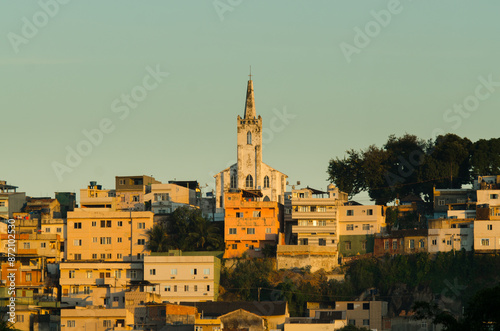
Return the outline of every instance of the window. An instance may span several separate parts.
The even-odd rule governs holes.
[[[253,177],[250,175],[249,174],[246,178],[246,187],[248,188],[252,188],[253,186]]]
[[[122,254],[118,253],[117,255],[117,259],[122,259]]]
[[[112,221],[111,220],[107,220],[106,223],[106,227],[111,227],[112,225]]]
[[[115,302],[119,302],[119,297],[113,297],[113,301]]]
[[[86,294],[90,294],[90,286],[84,286],[84,290],[83,293]]]
[[[267,174],[264,178],[264,188],[269,188],[270,186],[269,176],[268,178]]]
[[[74,225],[74,229],[81,229],[82,227],[82,223],[80,222],[75,222]]]
[[[261,217],[261,211],[253,211],[253,217]]]
[[[237,234],[237,229],[235,228],[229,228],[229,234]]]
[[[145,239],[138,239],[138,240],[137,244],[140,245],[144,245],[145,243]]]
[[[452,242],[452,241],[448,239],[446,242],[447,245],[451,246]]]
[[[489,246],[489,239],[481,239],[481,245],[484,246]]]
[[[79,294],[79,286],[72,286],[71,289],[72,294]]]
[[[107,258],[105,257],[107,256],[103,253],[104,254],[100,254],[100,258],[103,259]]]
[[[308,226],[309,222],[306,220],[299,220],[298,223],[299,226]]]
[[[370,308],[370,303],[363,303],[363,310],[369,310]]]
[[[423,239],[419,240],[419,248],[425,248],[425,243]]]
[[[86,278],[91,279],[93,277],[92,270],[87,270],[86,273]]]
[[[346,215],[349,216],[353,216],[354,214],[354,210],[347,210]]]
[[[251,145],[252,143],[252,136],[251,132],[247,132],[247,144]]]
[[[197,269],[195,268],[196,269],[191,269],[191,274],[193,275],[197,275]]]
[[[32,280],[31,273],[27,273],[26,272],[25,277],[26,282],[31,282]]]
[[[174,292],[177,292],[177,285],[174,285],[174,289],[173,287]]]
[[[139,195],[135,195],[133,196],[132,197],[132,201],[135,202],[140,202],[140,197]]]
[[[118,243],[121,243],[122,241],[122,237],[118,237],[117,240]]]
[[[210,285],[207,285],[207,291],[210,291]]]
[[[237,244],[232,244],[231,247],[231,249],[237,249]]]
[[[437,240],[435,239],[432,240],[432,244],[433,246],[437,245]]]
[[[97,243],[98,242],[98,238],[97,237],[93,237],[93,243]]]
[[[92,259],[97,259],[97,254],[92,254]]]
[[[196,285],[194,285],[194,292],[197,292],[198,288],[198,286]]]
[[[272,228],[266,228],[266,234],[271,234],[272,232]]]
[[[373,215],[373,209],[367,209],[366,214],[369,215]]]
[[[370,322],[369,321],[371,320],[367,319],[363,319],[363,325],[365,326],[369,326]]]
[[[354,310],[354,304],[352,303],[348,303],[347,306],[347,310]]]
[[[487,230],[492,230],[492,224],[488,224],[487,226]]]
[[[189,291],[189,285],[185,285],[184,287],[184,291],[187,292]]]
[[[410,239],[409,242],[409,248],[411,249],[415,248],[415,243],[414,239]]]
[[[111,237],[100,237],[100,244],[111,244]]]
[[[62,232],[62,228],[58,228],[60,227],[56,228],[56,232],[59,233],[61,233]]]
[[[398,247],[397,240],[393,240],[392,247],[393,245],[393,250],[396,250]]]
[[[204,275],[210,275],[210,270],[211,269],[208,268],[204,269]]]
[[[46,248],[46,243],[44,242],[41,243],[41,248]]]
[[[19,322],[23,323],[24,321],[24,315],[17,315],[17,322]]]
[[[80,239],[75,239],[74,242],[74,246],[82,246],[82,240]]]
[[[140,229],[145,229],[145,222],[141,222],[137,223],[137,228]]]
[[[490,199],[498,199],[498,194],[490,194]]]
[[[72,328],[76,327],[76,323],[75,320],[68,320],[67,322],[67,326],[69,327],[73,327]]]
[[[247,228],[247,234],[251,234],[251,235],[255,234],[255,228]]]
[[[112,327],[111,326],[111,320],[103,320],[103,327],[108,328]]]
[[[92,221],[92,227],[96,227],[97,223],[96,221]]]
[[[308,238],[301,238],[303,239],[299,239],[299,244],[304,245],[308,245]]]
[[[74,257],[75,260],[81,260],[81,254],[75,254]]]
[[[384,240],[384,249],[387,250],[389,249],[389,241],[388,240]]]
[[[362,227],[363,230],[370,230],[370,225],[368,224],[363,224]]]
[[[438,199],[438,206],[444,206],[445,204],[445,200],[444,199],[440,199],[439,201]]]
[[[128,277],[134,279],[137,278],[137,270],[129,270],[129,276],[131,277]]]
[[[75,278],[75,271],[74,270],[70,270],[69,273],[69,278]]]
[[[350,241],[346,241],[345,244],[345,249],[347,250],[351,250],[351,243]]]
[[[354,225],[352,224],[347,224],[346,226],[346,230],[349,231],[353,231],[354,229]]]
[[[326,226],[326,220],[321,220],[319,221],[318,222],[318,226]]]
[[[123,222],[121,221],[117,221],[117,226],[121,227],[122,225],[123,227]]]
[[[326,246],[326,240],[323,238],[319,238],[319,246]]]
[[[243,218],[244,216],[243,212],[237,212],[236,215],[237,218]]]
[[[106,221],[105,220],[101,220],[100,223],[100,227],[102,228],[106,227]]]
[[[114,277],[118,279],[122,278],[121,277],[121,270],[115,270],[114,273]]]
[[[356,325],[355,320],[353,319],[349,319],[348,322],[349,325]]]
[[[164,291],[166,292],[170,292],[171,291],[171,287],[172,286],[168,285],[164,287]]]
[[[177,275],[177,269],[171,269],[171,275]]]
[[[237,178],[235,174],[232,174],[230,178],[230,187],[234,189],[237,188]]]
[[[362,241],[362,249],[365,250],[367,249],[367,241]]]
[[[45,232],[48,233],[50,233],[50,228],[45,228]]]

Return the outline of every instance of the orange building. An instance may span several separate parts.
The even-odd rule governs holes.
[[[241,257],[245,252],[251,257],[263,257],[262,250],[266,245],[276,245],[281,231],[283,213],[282,205],[277,202],[269,201],[260,201],[262,194],[259,190],[239,190],[225,193],[225,249],[224,258],[232,258]]]

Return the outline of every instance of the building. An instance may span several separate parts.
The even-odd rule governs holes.
[[[145,255],[150,254],[146,248],[147,237],[146,232],[153,227],[153,213],[149,211],[104,211],[78,208],[74,211],[68,213],[67,230],[67,241],[65,258],[67,261],[90,260],[115,261],[133,261],[142,260]]]
[[[372,253],[374,245],[374,234],[385,232],[386,225],[385,220],[385,206],[375,205],[362,205],[346,204],[339,207],[338,218],[339,248],[339,252],[342,257],[346,257],[363,254]]]
[[[429,220],[428,225],[429,225],[428,234],[428,249],[429,253],[445,252],[452,251],[459,251],[463,249],[470,252],[473,248],[474,240],[474,219],[454,219],[443,219]]]
[[[24,192],[17,192],[18,187],[7,184],[3,179],[0,183],[0,219],[10,219],[13,217],[13,213],[20,212],[26,200],[26,196]]]
[[[334,312],[345,311],[346,315],[347,323],[359,327],[364,327],[370,330],[391,330],[386,325],[385,321],[388,311],[388,303],[383,301],[337,301],[334,306],[328,307],[322,307],[322,305],[317,303],[308,303],[309,317],[316,317],[318,313],[327,312]]]
[[[194,208],[197,201],[196,196],[196,191],[179,185],[168,183],[170,184],[152,184],[150,192],[144,195],[144,201],[151,201],[151,211],[153,211],[155,215],[162,214],[170,214],[180,207],[187,206]]]
[[[243,119],[238,114],[237,121],[237,163],[234,164],[215,175],[216,181],[216,203],[218,208],[225,208],[225,193],[231,189],[248,190],[260,190],[262,193],[262,201],[270,201],[284,203],[284,194],[286,190],[286,175],[262,162],[262,134],[263,130],[262,125],[262,117],[256,115],[253,84],[252,80],[248,80],[245,108]]]
[[[88,208],[97,209],[107,209],[115,211],[117,210],[117,204],[116,191],[113,189],[103,189],[101,185],[98,185],[96,181],[91,181],[86,189],[80,189],[80,208],[84,209]]]
[[[208,255],[213,252],[189,252],[171,251],[167,253],[155,253],[151,256],[144,257],[144,280],[150,284],[147,288],[147,292],[158,294],[163,301],[173,302],[178,303],[182,301],[198,302],[199,301],[216,301],[219,293],[219,289],[221,265],[221,261],[219,257],[212,255]]]
[[[284,331],[301,331],[305,330],[312,331],[332,331],[340,329],[348,325],[347,324],[346,311],[316,311],[315,317],[295,317],[287,318],[284,329]]]
[[[69,330],[67,331],[80,330],[106,331],[111,330],[133,330],[133,315],[126,309],[104,309],[101,307],[87,306],[89,307],[76,307],[72,309],[61,309],[61,330]]]
[[[136,210],[141,211],[145,210],[144,201],[144,195],[150,192],[152,184],[162,184],[151,176],[142,175],[140,176],[115,176],[115,188],[117,200],[117,210]]]
[[[249,257],[263,257],[262,249],[268,245],[275,246],[278,242],[283,216],[282,214],[283,206],[274,201],[261,201],[259,198],[263,195],[258,191],[239,190],[235,192],[226,192],[225,197],[226,201],[224,230],[225,236],[225,249],[224,258],[233,258],[242,256],[245,252]]]
[[[434,219],[440,218],[444,218],[448,217],[448,210],[451,210],[450,205],[459,204],[464,204],[476,201],[476,191],[473,189],[439,189],[433,188],[434,217]],[[464,217],[468,218],[473,216],[468,214]]]
[[[387,254],[391,255],[400,254],[409,254],[422,252],[426,252],[429,250],[428,241],[428,229],[408,229],[406,230],[395,230],[390,233],[381,233],[375,235],[374,244],[374,256],[381,256]]]
[[[126,308],[125,294],[130,288],[130,284],[139,282],[143,280],[143,266],[142,262],[88,262],[76,261],[74,262],[66,262],[60,263],[60,284],[62,293],[61,302],[67,306],[101,306],[104,308]]]

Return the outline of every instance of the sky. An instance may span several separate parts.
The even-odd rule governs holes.
[[[479,2],[451,0],[438,1],[330,1],[256,0],[150,1],[39,0],[35,1],[3,1],[0,5],[0,109],[1,118],[0,178],[31,196],[54,196],[54,192],[77,192],[92,180],[113,189],[115,176],[150,175],[163,182],[170,180],[198,180],[205,193],[215,188],[214,175],[236,161],[236,117],[243,114],[247,80],[251,64],[257,114],[263,117],[264,136],[263,161],[288,175],[288,182],[325,190],[328,183],[327,167],[330,159],[344,156],[347,149],[365,149],[370,145],[382,146],[390,135],[414,134],[425,140],[449,132],[475,140],[498,137],[500,93],[500,45],[498,41],[500,2],[493,0]],[[361,202],[368,203],[368,197],[361,197]]]

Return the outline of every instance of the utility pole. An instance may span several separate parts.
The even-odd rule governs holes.
[[[258,288],[258,302],[260,302],[260,298],[261,290],[263,288],[259,287]]]

